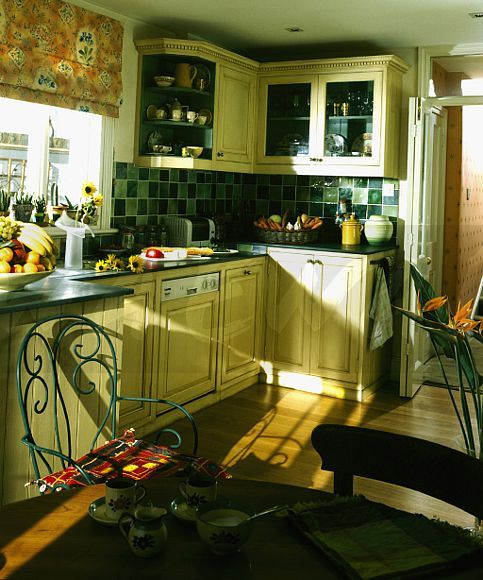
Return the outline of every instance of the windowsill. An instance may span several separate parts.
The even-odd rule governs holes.
[[[53,238],[66,238],[66,232],[58,227],[53,226],[49,226],[43,229]],[[115,228],[92,228],[94,235],[103,235],[114,234],[118,232],[119,230]],[[86,234],[89,235],[89,233]]]

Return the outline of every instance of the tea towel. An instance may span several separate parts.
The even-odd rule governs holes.
[[[382,266],[376,268],[374,291],[369,315],[373,320],[373,324],[370,341],[370,350],[375,350],[383,346],[383,344],[393,336],[393,318],[391,305],[384,270]]]

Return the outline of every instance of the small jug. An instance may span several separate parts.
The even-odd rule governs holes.
[[[123,514],[119,520],[119,528],[124,537],[126,538],[133,553],[140,557],[147,558],[152,557],[160,553],[165,547],[167,543],[167,530],[163,520],[164,515],[168,512],[163,508],[159,508],[151,506],[143,506],[137,508],[134,516],[128,513]]]
[[[354,213],[352,213],[349,219],[344,221],[339,227],[341,228],[342,232],[342,245],[356,245],[360,244],[361,234],[363,227],[361,223],[357,219]]]
[[[188,63],[177,63],[175,66],[175,86],[180,87],[187,88],[191,88],[194,79],[195,79],[197,72],[197,67]]]

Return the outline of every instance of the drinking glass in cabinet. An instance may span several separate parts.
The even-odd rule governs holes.
[[[266,136],[266,156],[297,156],[308,155],[309,132],[310,122],[310,98],[311,86],[308,82],[298,84],[278,84],[268,86],[267,103]]]
[[[324,154],[328,156],[349,157],[372,156],[373,106],[374,81],[354,81],[352,82],[328,82],[326,86],[326,100],[325,147]]]

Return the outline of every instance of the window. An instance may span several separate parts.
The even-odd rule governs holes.
[[[27,193],[43,196],[48,205],[67,204],[76,205],[79,201],[83,181],[87,180],[95,183],[105,199],[102,222],[104,226],[108,225],[108,211],[110,192],[105,191],[106,185],[111,183],[112,162],[106,167],[102,161],[107,145],[107,137],[112,134],[112,120],[96,114],[8,99],[0,98],[0,189],[13,193],[22,190]],[[106,158],[112,160],[112,143],[111,155]]]

